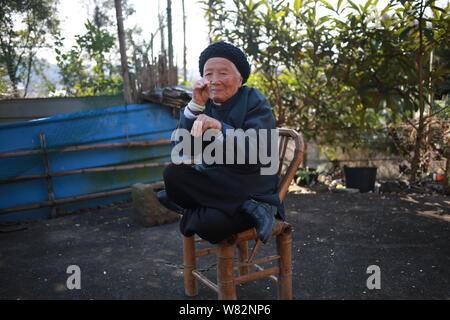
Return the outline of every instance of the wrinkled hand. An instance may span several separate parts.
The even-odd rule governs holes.
[[[201,136],[203,132],[204,132],[209,129],[215,129],[220,131],[222,129],[222,125],[221,122],[215,119],[204,114],[200,114],[194,122],[191,131],[191,135],[194,136]]]
[[[202,106],[204,106],[206,103],[209,97],[209,81],[203,78],[197,82],[196,83],[193,88],[193,94],[192,98],[193,102]]]

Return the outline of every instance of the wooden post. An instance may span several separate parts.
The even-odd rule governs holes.
[[[194,236],[189,237],[183,237],[183,249],[184,271],[183,269],[185,291],[186,295],[191,296],[196,296],[198,293],[198,289],[197,280],[192,272],[196,267],[195,239]]]
[[[217,257],[217,275],[219,294],[219,300],[236,300],[236,289],[233,278],[234,270],[233,265],[234,251],[235,245],[229,243],[226,240],[219,244],[219,247]]]
[[[41,147],[44,166],[46,178],[48,194],[48,199],[51,204],[51,208],[52,206],[50,217],[52,218],[56,217],[56,209],[54,206],[54,202],[55,198],[54,193],[52,181],[50,174],[51,173],[50,166],[48,158],[46,142],[45,135],[45,133],[41,132],[40,135],[40,147]]]
[[[238,249],[239,253],[239,262],[242,263],[246,263],[248,260],[248,242],[246,241],[242,241],[237,244]],[[250,268],[249,266],[242,266],[240,267],[239,268],[239,275],[241,276],[249,274]]]
[[[122,0],[115,0],[115,6],[117,22],[118,33],[119,45],[121,61],[123,81],[123,86],[125,103],[128,105],[133,103],[133,100],[131,90],[130,78],[129,74],[127,57],[126,50],[126,44],[125,40],[123,20],[122,9]]]
[[[168,49],[169,65],[169,69],[170,71],[173,67],[173,54],[172,25],[172,4],[171,0],[167,0],[167,17],[168,37]]]
[[[292,300],[292,231],[291,227],[287,227],[287,228],[277,236],[277,249],[280,256],[279,263],[278,261],[279,267],[278,290],[278,296],[280,300]]]
[[[186,54],[187,50],[186,45],[186,22],[185,5],[184,0],[182,0],[182,4],[183,20],[183,81],[186,82],[187,82],[187,73],[186,64],[187,66]]]
[[[443,188],[444,194],[449,195],[450,195],[450,185],[448,179],[449,181],[450,175],[450,155],[448,155],[446,161],[446,168],[444,174],[444,181]]]

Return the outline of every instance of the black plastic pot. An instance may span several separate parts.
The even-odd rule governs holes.
[[[370,191],[374,191],[377,169],[377,167],[350,167],[344,166],[344,170],[346,185],[347,188],[354,188],[359,189],[362,193]]]

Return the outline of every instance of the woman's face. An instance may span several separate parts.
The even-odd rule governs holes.
[[[242,85],[242,78],[234,64],[227,59],[219,57],[215,57],[207,60],[205,64],[203,74],[205,79],[209,81],[209,91],[210,97],[214,102],[221,103],[226,101],[234,95]]]

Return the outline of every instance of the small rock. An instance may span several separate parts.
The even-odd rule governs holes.
[[[338,193],[359,193],[359,189],[353,188],[336,188],[331,190],[333,191],[331,192]]]

